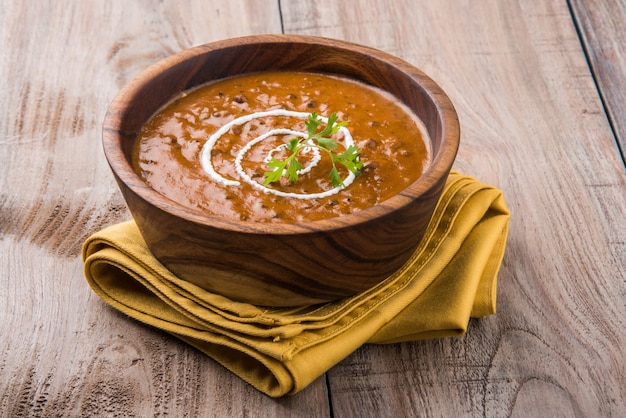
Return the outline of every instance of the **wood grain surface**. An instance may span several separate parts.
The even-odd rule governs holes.
[[[593,0],[552,0],[424,1],[406,0],[181,1],[39,2],[0,1],[0,409],[0,416],[406,416],[600,416],[626,416],[626,172],[615,138],[623,138],[625,81],[619,72],[605,69],[624,60],[605,46],[622,46],[624,2],[613,2],[612,10]],[[512,213],[508,245],[499,280],[497,315],[471,322],[467,336],[389,345],[365,345],[296,396],[275,400],[264,396],[192,348],[159,331],[142,326],[105,306],[85,283],[78,251],[90,233],[129,216],[103,155],[100,142],[103,113],[118,90],[145,67],[174,52],[209,41],[241,35],[280,32],[319,35],[357,42],[395,54],[424,70],[446,90],[459,112],[463,139],[455,168],[502,188]]]
[[[584,43],[586,53],[602,98],[605,105],[605,111],[614,130],[623,160],[626,159],[626,113],[624,109],[626,101],[626,91],[623,87],[626,83],[626,4],[622,1],[592,1],[570,0],[571,6],[577,26]]]

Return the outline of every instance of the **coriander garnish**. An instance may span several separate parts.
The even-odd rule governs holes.
[[[329,177],[333,187],[346,187],[337,169],[337,164],[341,164],[354,174],[359,176],[362,164],[359,158],[361,153],[356,145],[350,145],[343,153],[334,153],[338,146],[337,141],[331,136],[338,132],[340,128],[346,126],[348,122],[336,122],[338,117],[335,112],[329,117],[325,128],[319,132],[316,132],[323,121],[314,111],[308,117],[305,123],[308,134],[306,138],[293,137],[284,145],[292,153],[282,160],[273,157],[266,165],[274,170],[263,173],[265,177],[264,185],[268,185],[278,181],[284,174],[291,183],[297,181],[299,177],[299,172],[303,167],[297,158],[301,151],[308,148],[316,148],[328,154],[331,160],[332,168]]]

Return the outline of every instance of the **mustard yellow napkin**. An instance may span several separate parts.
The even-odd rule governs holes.
[[[135,319],[164,330],[196,347],[261,391],[273,397],[296,393],[365,343],[388,343],[427,338],[461,335],[466,331],[470,317],[482,317],[495,312],[497,275],[505,248],[509,216],[501,191],[453,171],[450,175],[425,237],[407,264],[379,285],[353,297],[328,304],[295,308],[265,308],[237,302],[206,291],[176,277],[151,255],[134,223],[130,221],[109,227],[91,236],[84,244],[83,255],[86,279],[94,291],[108,304]]]

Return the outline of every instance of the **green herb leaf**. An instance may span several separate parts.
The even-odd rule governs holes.
[[[302,165],[301,164],[297,159],[293,158],[289,160],[289,163],[285,174],[290,182],[295,182],[298,178],[298,170],[302,169]]]
[[[314,112],[309,114],[305,123],[308,134],[307,138],[292,138],[287,142],[286,147],[292,153],[281,161],[273,157],[267,165],[275,170],[264,173],[265,178],[264,182],[265,186],[278,181],[284,174],[290,182],[298,181],[298,171],[302,169],[302,165],[297,159],[299,152],[306,147],[315,147],[327,153],[331,157],[332,167],[329,177],[333,187],[345,186],[336,165],[340,164],[356,175],[360,175],[360,171],[363,165],[359,158],[361,154],[357,146],[351,145],[343,152],[339,154],[332,153],[338,146],[337,141],[331,136],[339,131],[341,127],[347,126],[347,122],[337,122],[338,117],[336,113],[329,116],[327,124],[321,131],[317,132],[323,120]]]
[[[264,174],[265,178],[264,183],[266,185],[279,181],[282,176],[285,169],[286,164],[287,166],[287,161],[280,161],[275,158],[271,158],[273,159],[267,164],[269,168],[273,168],[275,169]]]
[[[336,141],[332,138],[318,137],[320,138],[316,138],[317,140],[317,144],[321,147],[331,150],[336,149],[338,145]]]
[[[309,136],[310,137],[314,136],[318,126],[320,125],[322,121],[321,120],[316,113],[315,111],[308,115],[307,122],[305,122]]]
[[[292,152],[296,150],[299,144],[299,139],[297,138],[293,138],[289,140],[286,146],[288,150],[292,151]]]
[[[333,165],[333,166],[330,173],[329,174],[329,179],[330,179],[333,186],[334,187],[343,186],[343,182],[335,165]]]

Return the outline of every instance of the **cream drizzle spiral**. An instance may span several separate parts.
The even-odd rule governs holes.
[[[270,188],[253,180],[243,169],[242,162],[247,152],[256,144],[274,135],[290,135],[302,138],[308,137],[307,133],[285,128],[276,128],[250,140],[237,154],[234,163],[236,171],[242,180],[260,191],[282,197],[288,197],[300,199],[311,199],[327,197],[335,194],[345,187],[349,186],[355,180],[355,175],[351,171],[343,181],[344,185],[317,193],[299,193],[285,192]],[[200,162],[203,169],[214,181],[225,186],[240,186],[240,181],[228,179],[217,173],[212,163],[211,154],[216,142],[235,125],[242,125],[254,119],[272,116],[296,117],[304,119],[308,118],[309,113],[293,111],[282,109],[274,109],[269,111],[257,112],[239,117],[225,124],[212,134],[202,148],[200,154]],[[297,172],[301,174],[309,171],[319,163],[320,159],[319,150],[314,147],[305,147],[303,152],[307,150],[313,153],[313,157],[305,167]],[[355,144],[348,128],[341,126],[339,131],[343,136],[346,148]],[[270,160],[274,152],[285,146],[284,143],[269,151],[265,163]],[[318,116],[323,121],[328,124],[328,117]]]

